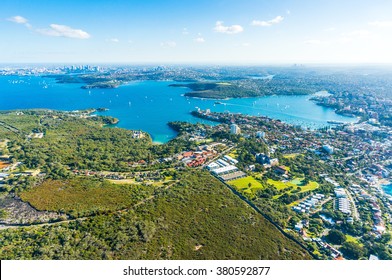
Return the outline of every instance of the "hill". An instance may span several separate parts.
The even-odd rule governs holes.
[[[233,194],[220,182],[204,171],[188,172],[179,173],[180,182],[165,190],[156,194],[154,198],[124,212],[119,212],[47,226],[33,226],[23,229],[8,229],[0,231],[0,259],[7,259],[310,259],[309,255],[296,244],[282,235],[268,222]]]

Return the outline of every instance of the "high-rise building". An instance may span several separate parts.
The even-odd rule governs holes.
[[[231,133],[234,134],[240,134],[241,132],[241,131],[238,125],[234,124],[231,124],[230,129]]]

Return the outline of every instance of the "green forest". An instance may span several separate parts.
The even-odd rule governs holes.
[[[7,259],[310,259],[311,257],[296,244],[286,238],[263,218],[233,194],[221,183],[203,171],[189,171],[180,173],[180,182],[158,194],[152,199],[126,212],[115,212],[105,215],[99,214],[93,217],[57,224],[16,229],[8,229],[0,231],[0,259]]]

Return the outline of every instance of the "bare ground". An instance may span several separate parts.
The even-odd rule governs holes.
[[[20,198],[16,197],[7,196],[0,198],[0,208],[6,212],[6,218],[0,218],[0,224],[6,225],[9,224],[24,224],[39,223],[62,219],[66,219],[68,217],[64,214],[59,214],[54,212],[44,211],[39,211],[35,209],[27,203],[23,202]]]

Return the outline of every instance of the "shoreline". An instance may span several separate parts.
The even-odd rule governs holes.
[[[384,188],[386,187],[384,186],[392,185],[392,182],[387,179],[381,179],[380,181],[379,179],[375,185],[380,191],[381,189],[382,194],[388,198],[388,199],[392,199],[392,194],[387,193]]]

